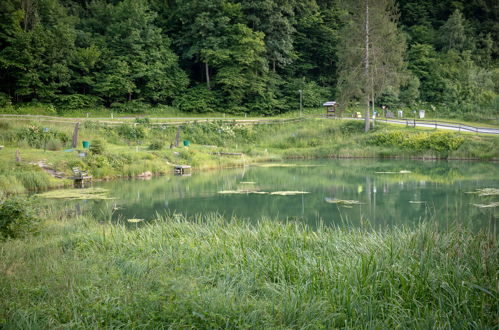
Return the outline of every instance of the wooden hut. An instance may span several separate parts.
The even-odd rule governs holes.
[[[337,107],[337,103],[334,101],[327,101],[329,102],[325,102],[323,105],[326,109],[326,117],[336,117],[337,113],[336,109]]]

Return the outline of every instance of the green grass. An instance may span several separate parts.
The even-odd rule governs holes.
[[[216,215],[208,215],[189,221],[177,214],[149,223],[110,224],[103,219],[67,216],[68,209],[45,214],[45,227],[38,236],[0,243],[0,328],[101,328],[105,327],[148,328],[366,328],[491,328],[495,326],[497,313],[497,280],[498,248],[495,234],[483,232],[472,232],[457,225],[445,232],[440,231],[429,221],[412,228],[394,228],[379,232],[365,228],[357,229],[331,228],[322,226],[312,229],[300,223],[263,220],[251,226],[240,219],[225,219]]]
[[[70,176],[72,167],[78,167],[89,172],[96,179],[107,179],[136,176],[147,171],[157,174],[167,174],[172,172],[172,164],[187,164],[199,169],[241,166],[260,161],[282,160],[292,158],[368,157],[480,159],[484,160],[499,159],[499,149],[495,147],[499,141],[499,137],[461,133],[438,133],[434,130],[390,125],[380,123],[368,134],[363,133],[363,123],[358,121],[310,119],[281,123],[251,125],[242,125],[229,121],[200,122],[183,125],[181,131],[181,140],[190,140],[191,146],[170,149],[170,144],[175,141],[177,127],[173,125],[157,126],[139,124],[135,127],[145,135],[138,141],[133,138],[134,129],[123,130],[118,126],[111,126],[93,121],[85,121],[80,125],[79,144],[77,148],[81,150],[81,141],[103,141],[105,146],[103,154],[80,159],[77,152],[63,152],[70,147],[70,142],[56,141],[60,150],[43,150],[42,130],[29,131],[29,127],[40,124],[36,122],[2,119],[0,123],[0,143],[6,147],[0,151],[0,195],[37,190],[69,184],[53,178],[41,169],[28,163],[43,161],[52,169]],[[432,136],[446,135],[463,138],[463,143],[456,150],[442,151],[437,144],[426,143],[426,137],[433,142]],[[44,123],[42,127],[47,127],[53,135],[71,137],[74,127],[73,123]],[[415,141],[415,143],[373,143],[381,132],[389,132],[407,137],[407,142]],[[158,150],[148,150],[152,141],[164,142],[164,147]],[[21,151],[22,164],[16,164],[15,158],[16,148]],[[219,153],[241,153],[245,156],[221,156]],[[12,187],[4,182],[13,182]]]

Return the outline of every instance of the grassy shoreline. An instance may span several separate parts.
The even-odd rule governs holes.
[[[90,152],[86,158],[80,158],[76,151],[66,152],[74,126],[70,124],[50,124],[41,127],[39,123],[0,119],[0,143],[6,146],[0,153],[0,196],[63,186],[70,184],[68,180],[55,179],[50,174],[59,173],[63,176],[70,176],[72,166],[90,172],[96,180],[107,180],[126,177],[136,177],[147,172],[156,175],[172,174],[172,164],[187,164],[197,170],[243,166],[254,163],[295,159],[348,158],[410,159],[499,160],[499,152],[496,147],[499,142],[499,137],[446,132],[381,124],[368,134],[362,132],[363,123],[356,121],[330,121],[311,119],[295,122],[247,126],[225,121],[192,123],[182,126],[181,139],[190,139],[191,147],[171,148],[167,147],[175,138],[177,127],[172,125],[152,126],[147,120],[137,119],[134,123],[111,127],[94,121],[84,121],[80,128],[79,142],[85,140],[95,144],[99,141],[105,147],[99,152]],[[20,150],[22,162],[15,162],[16,149]],[[30,164],[46,164],[45,170]],[[50,138],[44,133],[42,127],[48,127]]]
[[[498,247],[496,237],[488,232],[472,232],[457,225],[444,233],[429,221],[412,228],[392,228],[378,233],[367,228],[354,229],[319,226],[313,230],[302,223],[264,220],[252,225],[241,219],[226,219],[217,215],[206,215],[191,221],[176,214],[147,224],[114,224],[101,219],[69,215],[51,210],[44,214],[44,227],[38,236],[0,243],[0,326],[8,328],[60,328],[144,327],[155,328],[296,328],[309,327],[386,328],[390,327],[487,328],[496,325]]]

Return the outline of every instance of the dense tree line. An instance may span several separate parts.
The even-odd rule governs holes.
[[[364,102],[355,92],[355,86],[344,83],[356,79],[353,71],[349,70],[348,62],[363,54],[352,41],[356,38],[355,18],[362,10],[352,1],[327,0],[12,0],[1,0],[0,5],[0,105],[40,102],[54,104],[59,110],[103,106],[125,111],[139,111],[149,106],[171,105],[183,111],[198,112],[220,111],[224,112],[274,114],[297,108],[300,90],[305,106],[316,107],[326,100],[337,99]],[[388,14],[374,7],[371,13],[374,28],[379,30],[379,38],[390,35],[382,50],[372,46],[372,62],[379,75],[372,77],[372,102],[392,106],[411,106],[422,102],[463,112],[482,110],[494,115],[499,109],[499,71],[498,67],[499,5],[496,0],[397,0]],[[397,71],[385,71],[386,60],[389,56],[397,59]]]

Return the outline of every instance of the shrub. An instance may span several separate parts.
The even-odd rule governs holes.
[[[13,238],[21,238],[36,232],[38,229],[39,223],[39,219],[35,216],[35,212],[31,202],[24,198],[9,198],[0,204],[0,239]]]
[[[160,140],[156,140],[152,142],[151,143],[149,146],[149,150],[159,150],[163,149],[164,145],[164,142]]]
[[[340,132],[345,135],[349,135],[357,133],[360,133],[364,131],[365,124],[364,121],[356,120],[351,120],[344,122],[340,127]]]
[[[135,123],[139,124],[143,124],[143,125],[147,126],[151,124],[151,122],[149,118],[135,118]]]
[[[405,134],[401,131],[386,131],[376,134],[371,138],[371,143],[380,146],[393,146],[416,151],[432,150],[441,153],[445,153],[456,150],[461,146],[464,141],[464,138],[448,132],[435,132],[431,133],[423,132],[409,135]]]
[[[120,136],[129,141],[138,141],[144,139],[146,135],[144,127],[136,125],[129,125],[123,124],[117,128],[117,131]]]
[[[53,151],[61,150],[63,147],[62,142],[59,140],[55,139],[51,139],[47,141],[46,145],[46,149]]]
[[[95,155],[100,155],[104,153],[106,148],[105,145],[105,144],[102,140],[98,139],[94,139],[96,140],[92,140],[90,146],[90,152]]]
[[[65,133],[54,130],[50,130],[45,132],[42,127],[35,125],[30,126],[26,127],[19,130],[16,137],[18,141],[25,141],[30,146],[34,148],[43,148],[46,141],[55,140],[59,141],[63,145],[69,141],[69,136]]]

